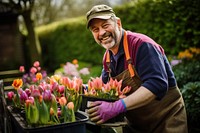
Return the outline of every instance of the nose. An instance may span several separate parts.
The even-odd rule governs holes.
[[[99,36],[101,36],[105,34],[106,32],[106,30],[102,28],[99,28]]]

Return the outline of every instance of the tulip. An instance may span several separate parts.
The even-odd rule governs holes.
[[[12,86],[13,86],[15,90],[19,90],[20,88],[21,86],[22,88],[23,83],[22,79],[15,79],[12,84]]]
[[[38,67],[40,66],[40,62],[39,61],[35,61],[33,65],[33,66],[37,68]]]
[[[49,90],[44,90],[43,95],[42,93],[43,99],[43,100],[48,102],[52,100],[52,98],[51,91]]]
[[[75,65],[78,64],[78,60],[76,59],[75,59],[71,62]]]
[[[27,88],[26,87],[25,91],[28,97],[31,95],[31,90]]]
[[[37,73],[36,75],[36,79],[40,81],[42,78],[42,74],[41,73]]]
[[[63,85],[59,85],[58,87],[58,91],[60,94],[64,93],[65,90],[65,86]]]
[[[122,91],[123,94],[126,94],[130,92],[131,88],[130,86],[126,86]]]
[[[40,97],[40,93],[39,89],[36,89],[32,90],[32,91],[31,95],[35,98],[39,98]]]
[[[30,71],[33,75],[34,74],[37,72],[37,69],[34,67],[31,67]]]
[[[14,97],[14,93],[15,92],[11,91],[7,93],[7,96],[9,100],[12,100]]]
[[[20,101],[21,103],[25,103],[25,102],[28,98],[28,96],[25,91],[22,91],[20,95]]]
[[[20,66],[19,71],[21,72],[25,72],[25,70],[24,66]]]
[[[70,121],[73,122],[75,121],[75,117],[74,108],[74,103],[73,102],[69,102],[67,105],[67,107],[69,111]]]
[[[51,81],[51,91],[56,91],[58,88],[58,83],[55,81]]]
[[[59,104],[62,106],[65,106],[67,102],[66,98],[65,97],[61,97],[59,100]]]
[[[53,108],[51,106],[50,111],[50,115],[53,116],[55,114]]]
[[[34,98],[33,97],[29,97],[25,102],[25,109],[28,109],[29,106],[34,105]]]

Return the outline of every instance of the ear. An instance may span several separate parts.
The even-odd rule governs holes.
[[[122,27],[121,20],[119,17],[116,17],[118,27],[121,28]]]

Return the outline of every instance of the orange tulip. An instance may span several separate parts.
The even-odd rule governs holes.
[[[42,78],[42,74],[41,73],[37,73],[36,75],[36,79],[39,80],[43,79]]]
[[[65,106],[67,102],[66,98],[65,97],[61,97],[59,100],[59,102],[61,106]]]
[[[74,108],[74,103],[73,102],[69,102],[67,105],[68,109],[73,110]]]
[[[22,88],[23,83],[22,79],[15,79],[12,84],[12,87],[13,85],[14,89],[19,90],[20,88],[21,86]]]
[[[76,59],[75,59],[71,62],[75,65],[78,64],[78,60]]]

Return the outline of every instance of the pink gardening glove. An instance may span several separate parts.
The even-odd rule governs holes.
[[[121,100],[123,99],[119,100],[115,102],[107,102],[101,101],[91,102],[89,106],[89,108],[87,112],[91,121],[96,123],[97,124],[101,124],[110,119],[116,116],[121,113],[126,111],[126,106],[123,100]]]

